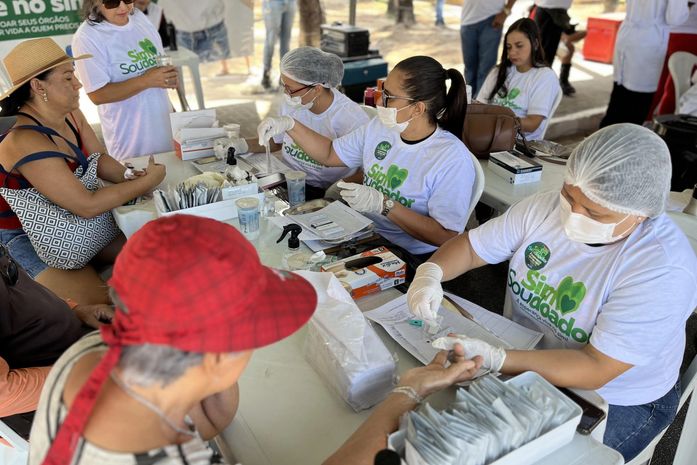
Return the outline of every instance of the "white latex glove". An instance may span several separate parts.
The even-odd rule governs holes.
[[[464,335],[456,335],[439,338],[432,342],[432,347],[442,350],[452,350],[454,345],[458,343],[462,345],[465,351],[465,358],[472,358],[478,355],[483,358],[482,367],[496,373],[500,372],[506,357],[506,352],[503,348],[493,346],[483,340],[471,338]]]
[[[230,141],[229,146],[229,147],[233,147],[235,150],[235,154],[243,154],[248,152],[249,148],[247,143],[245,139],[241,138],[235,138]]]
[[[340,196],[341,189],[338,185],[339,183],[343,183],[344,182],[341,178],[340,180],[332,184],[330,187],[326,189],[324,197],[326,199],[337,200],[341,200],[341,194]]]
[[[426,320],[432,321],[436,320],[439,307],[443,298],[443,290],[441,284],[441,280],[443,276],[443,272],[439,265],[431,262],[425,262],[417,268],[414,279],[409,287],[407,294],[407,301],[410,311],[417,317]]]
[[[381,213],[383,209],[383,205],[384,195],[372,187],[354,183],[348,183],[341,181],[336,184],[341,190],[340,195],[349,205],[353,209],[359,212],[368,213]]]
[[[264,119],[257,127],[259,145],[266,146],[269,140],[274,137],[292,129],[295,124],[295,120],[288,116],[283,116],[279,117],[269,117]]]

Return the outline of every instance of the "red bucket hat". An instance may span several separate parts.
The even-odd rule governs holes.
[[[308,321],[316,307],[317,299],[314,288],[298,275],[262,266],[253,246],[234,227],[214,220],[186,215],[173,215],[148,223],[129,240],[116,260],[110,285],[114,288],[125,308],[116,310],[112,324],[101,328],[102,336],[109,349],[75,399],[43,463],[53,465],[70,463],[77,444],[103,383],[119,360],[122,346],[152,344],[167,345],[181,350],[202,353],[223,353],[249,350],[267,345],[291,335]]]

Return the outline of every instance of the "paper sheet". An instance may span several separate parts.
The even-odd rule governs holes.
[[[347,238],[356,234],[370,226],[372,221],[339,201],[336,201],[321,209],[311,213],[296,215],[290,215],[291,218],[303,227],[306,231],[311,232],[321,239],[328,240]],[[330,229],[323,229],[314,227],[318,224],[333,224],[334,226]]]
[[[429,363],[438,351],[430,345],[432,341],[449,333],[465,334],[470,337],[481,339],[491,344],[511,348],[526,350],[534,348],[544,334],[524,327],[501,316],[488,311],[464,299],[455,296],[451,294],[447,295],[472,314],[477,323],[442,307],[438,314],[444,318],[440,328],[437,334],[429,335],[423,328],[412,325],[408,322],[414,319],[407,306],[406,295],[401,296],[371,311],[365,312],[364,316],[381,325],[392,338],[417,359],[425,364]],[[494,330],[494,334],[484,328],[490,328]]]
[[[331,243],[323,241],[320,237],[303,227],[303,230],[299,236],[299,239],[309,248],[314,252],[316,252],[334,247],[336,247],[337,243]],[[281,230],[286,225],[296,223],[291,217],[283,216],[268,217],[269,222],[276,226]],[[371,235],[373,231],[369,231],[365,235]],[[358,237],[363,237],[359,235]]]

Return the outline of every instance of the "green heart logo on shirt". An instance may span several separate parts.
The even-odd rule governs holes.
[[[147,38],[139,42],[139,46],[146,52],[152,55],[157,55],[157,49],[153,43],[148,39]]]
[[[568,276],[561,281],[558,287],[556,305],[558,310],[564,315],[578,309],[586,293],[586,288],[583,282],[578,282],[574,283],[572,277]]]
[[[391,165],[388,169],[387,174],[387,178],[389,183],[389,187],[394,190],[401,186],[408,177],[408,169],[401,169],[396,165]]]
[[[520,93],[521,92],[519,88],[514,88],[508,93],[508,97],[510,100],[514,100]]]

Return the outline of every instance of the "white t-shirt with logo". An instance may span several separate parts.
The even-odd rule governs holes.
[[[375,117],[367,124],[333,142],[333,148],[345,165],[352,168],[362,167],[364,171],[364,184],[372,187],[419,214],[431,217],[445,228],[459,233],[463,231],[468,219],[467,214],[475,178],[475,173],[471,155],[463,143],[448,131],[439,128],[427,139],[416,144],[405,144],[397,132],[387,128]],[[432,253],[437,247],[414,238],[382,214],[365,214],[375,223],[376,231],[388,240],[414,254]]]
[[[501,12],[505,5],[505,0],[464,0],[461,12],[461,25],[465,26],[477,23]]]
[[[105,21],[93,24],[84,21],[73,36],[72,47],[75,56],[87,53],[94,57],[75,62],[77,73],[87,93],[95,91],[110,83],[118,83],[141,75],[149,69],[158,66],[154,57],[164,53],[159,34],[150,21],[140,10],[135,9],[126,25],[118,26]],[[134,157],[173,150],[171,129],[169,117],[172,107],[164,88],[149,88],[125,100],[98,105],[98,109],[105,143],[110,155],[119,160]]]
[[[335,89],[331,89],[333,96],[333,100],[330,106],[320,114],[316,114],[307,109],[293,109],[283,102],[279,112],[281,116],[288,115],[318,133],[333,140],[349,133],[368,122],[370,118],[357,104]],[[311,185],[325,189],[338,180],[347,176],[356,170],[352,168],[338,167],[327,167],[317,162],[306,154],[304,150],[286,133],[273,138],[276,143],[283,143],[282,152],[284,161],[295,170],[304,171],[307,175],[306,182]]]
[[[510,208],[506,213],[469,232],[469,238],[475,252],[488,263],[498,263],[510,259],[504,314],[512,320],[545,334],[540,347],[544,349],[557,348],[581,349],[588,342],[605,355],[634,366],[597,391],[612,405],[640,405],[661,398],[677,381],[685,344],[685,322],[697,305],[697,259],[685,235],[665,214],[645,221],[627,238],[616,243],[594,247],[567,239],[561,222],[559,190],[528,197]]]
[[[508,107],[520,118],[530,115],[540,115],[545,118],[533,133],[525,133],[527,140],[540,140],[549,122],[555,100],[561,91],[557,77],[553,70],[548,67],[532,68],[524,73],[518,72],[515,66],[510,66],[507,75],[506,85],[508,92],[506,97],[502,98],[497,94],[490,101],[489,97],[496,84],[498,67],[494,67],[488,75],[477,96],[477,101]]]
[[[535,0],[534,4],[539,7],[551,9],[561,9],[568,10],[571,6],[573,0]]]

